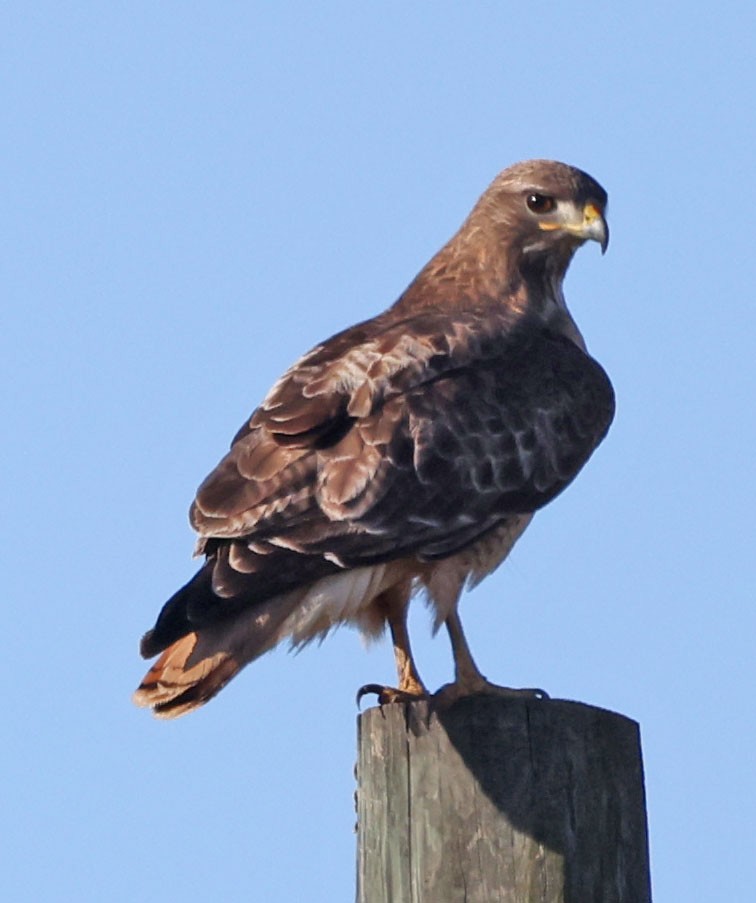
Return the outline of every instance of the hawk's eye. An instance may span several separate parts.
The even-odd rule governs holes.
[[[556,203],[553,197],[535,193],[528,195],[526,203],[530,211],[537,214],[544,214],[552,211],[556,208]]]

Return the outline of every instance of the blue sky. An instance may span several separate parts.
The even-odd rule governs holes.
[[[128,702],[143,669],[136,644],[167,596],[194,571],[186,512],[196,487],[281,370],[320,339],[387,306],[458,225],[496,172],[519,159],[548,156],[581,166],[608,188],[612,243],[605,259],[594,246],[580,252],[567,278],[566,296],[591,349],[615,383],[619,411],[610,435],[573,486],[536,518],[505,566],[463,601],[463,619],[481,667],[492,679],[614,709],[640,721],[644,746],[655,895],[658,900],[746,900],[756,882],[754,847],[754,598],[756,256],[754,252],[754,4],[530,4],[279,4],[135,2],[106,4],[7,3],[0,13],[0,160],[4,457],[5,735],[0,751],[3,790],[0,892],[12,901],[177,899],[350,900],[354,889],[355,688],[368,681],[392,680],[392,654],[386,642],[367,650],[349,629],[294,657],[280,650],[251,666],[207,708],[175,723],[158,723]],[[418,605],[412,623],[419,663],[431,686],[450,678],[450,657],[445,638],[430,639],[428,613]]]

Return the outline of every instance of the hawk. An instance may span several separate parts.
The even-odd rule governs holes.
[[[412,595],[424,590],[438,626],[449,630],[456,678],[439,692],[448,701],[472,693],[539,693],[494,686],[476,668],[457,613],[460,594],[499,566],[534,515],[573,480],[607,432],[615,411],[613,389],[602,367],[587,354],[583,337],[566,306],[561,283],[575,250],[589,239],[607,249],[606,191],[585,172],[561,163],[536,159],[511,166],[496,177],[460,228],[387,311],[335,335],[299,359],[276,383],[233,440],[229,452],[200,486],[189,515],[205,562],[193,578],[170,598],[140,644],[144,658],[159,655],[136,692],[134,701],[162,717],[181,716],[208,701],[247,664],[285,639],[295,647],[326,635],[336,624],[351,623],[371,638],[389,626],[398,670],[397,687],[365,686],[385,703],[428,695],[411,653],[406,617]]]

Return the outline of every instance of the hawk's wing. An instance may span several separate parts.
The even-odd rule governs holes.
[[[303,358],[277,384],[237,438],[228,454],[199,489],[191,520],[201,535],[200,548],[216,557],[212,586],[220,596],[270,594],[334,570],[414,554],[423,558],[443,557],[463,547],[511,514],[531,512],[546,503],[571,481],[607,430],[613,414],[613,393],[602,368],[566,338],[517,327],[510,332],[495,313],[485,310],[457,315],[427,313],[374,332],[367,323],[341,334]]]

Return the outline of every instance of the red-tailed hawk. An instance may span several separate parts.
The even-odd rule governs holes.
[[[537,160],[516,164],[497,176],[458,231],[386,312],[341,332],[313,349],[285,372],[234,439],[230,451],[200,487],[190,515],[205,562],[197,574],[167,602],[140,645],[144,658],[160,655],[135,694],[135,701],[162,717],[178,716],[205,703],[247,664],[286,638],[297,647],[347,621],[373,637],[389,624],[398,668],[397,689],[371,687],[384,702],[427,694],[412,658],[406,624],[407,607],[414,592],[424,590],[435,612],[436,625],[446,624],[451,640],[457,678],[443,690],[446,699],[477,692],[517,693],[488,683],[476,667],[463,635],[457,608],[463,586],[476,584],[503,561],[535,512],[568,486],[606,433],[615,411],[612,387],[602,368],[586,353],[584,341],[565,304],[561,283],[575,250],[589,238],[607,246],[606,191],[586,173],[561,163]]]

